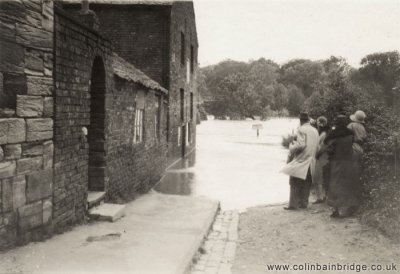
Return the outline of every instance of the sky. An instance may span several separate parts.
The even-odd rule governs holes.
[[[359,67],[360,60],[369,53],[400,50],[400,0],[193,0],[195,8],[197,31],[199,42],[199,62],[201,67],[217,63],[227,59],[242,61],[256,60],[262,57],[269,59],[281,64],[296,58],[304,58],[314,60],[326,59],[332,55],[345,57],[349,64],[355,67]]]

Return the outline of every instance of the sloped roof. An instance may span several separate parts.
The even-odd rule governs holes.
[[[171,0],[89,0],[89,3],[100,4],[108,4],[125,5],[129,4],[140,5],[172,5],[172,3],[177,1]],[[75,4],[79,4],[83,1],[81,0],[63,0],[64,3]]]
[[[112,57],[112,66],[114,74],[123,79],[133,82],[141,84],[144,86],[154,90],[158,90],[168,94],[168,90],[159,85],[156,81],[153,80],[141,71],[115,53],[114,53]]]

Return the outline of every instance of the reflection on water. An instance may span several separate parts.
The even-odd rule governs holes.
[[[244,142],[231,142],[234,143],[241,144],[254,145],[269,146],[276,146],[276,143],[260,143]]]
[[[170,173],[163,179],[162,183],[158,184],[155,188],[155,190],[162,193],[180,195],[191,195],[192,193],[192,189],[191,189],[193,182],[194,174],[192,173]]]
[[[167,170],[165,174],[160,183],[156,185],[154,189],[159,192],[167,194],[184,195],[192,195],[192,187],[194,180],[195,176],[195,172],[194,168],[196,161],[196,151],[194,151],[188,155],[181,161],[179,161]]]
[[[178,163],[167,171],[162,181],[156,186],[155,190],[164,193],[182,195],[201,196],[213,199],[220,200],[222,209],[242,209],[261,204],[279,203],[287,201],[289,192],[288,178],[279,172],[286,160],[287,152],[280,144],[282,135],[289,133],[298,126],[297,119],[272,119],[264,122],[256,121],[206,121],[197,127],[197,145],[196,152],[192,153],[184,160]],[[261,123],[263,127],[258,138],[251,126],[255,123]]]

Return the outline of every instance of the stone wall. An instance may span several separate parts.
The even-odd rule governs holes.
[[[0,8],[0,180],[0,249],[34,240],[41,239],[52,231],[53,148],[53,49],[53,1],[39,0],[28,0],[24,1],[0,1]]]

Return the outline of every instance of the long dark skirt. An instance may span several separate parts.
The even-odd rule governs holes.
[[[352,160],[353,161],[348,160],[346,161],[330,161],[330,177],[328,191],[328,197],[327,201],[328,205],[337,208],[352,208],[360,206],[361,195],[360,174],[360,169],[359,162]]]
[[[323,184],[325,191],[325,193],[328,193],[329,188],[330,174],[330,163],[326,164],[323,168]]]

